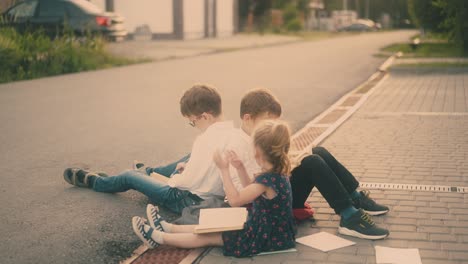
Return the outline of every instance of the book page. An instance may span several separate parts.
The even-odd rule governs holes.
[[[325,232],[321,232],[296,239],[296,242],[300,243],[313,248],[326,252],[355,244],[355,242],[348,240],[342,238]]]
[[[394,248],[378,246],[375,246],[376,256],[376,263],[383,263],[406,264],[422,264],[418,248],[409,248],[411,249],[403,248]]]

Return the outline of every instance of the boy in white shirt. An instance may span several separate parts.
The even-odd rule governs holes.
[[[170,178],[157,175],[150,177],[140,170],[130,170],[116,176],[109,176],[88,171],[78,168],[67,168],[64,172],[64,179],[72,185],[91,188],[96,191],[109,193],[122,192],[132,189],[140,192],[146,195],[154,202],[164,206],[177,213],[181,212],[183,208],[200,203],[203,199],[213,196],[225,196],[219,170],[214,163],[212,158],[215,150],[220,149],[225,150],[232,141],[233,135],[239,132],[234,127],[232,121],[223,121],[221,98],[216,89],[205,85],[196,85],[184,93],[180,101],[180,107],[182,115],[189,120],[189,124],[204,132],[196,138],[192,148],[190,159],[187,163],[183,172]]]
[[[234,132],[226,148],[234,152],[245,168],[251,181],[255,174],[260,172],[260,168],[255,161],[254,152],[252,145],[251,135],[255,127],[262,121],[269,119],[276,119],[280,117],[282,112],[281,106],[277,98],[265,89],[254,89],[245,94],[241,102],[240,113],[241,123],[241,127]],[[177,161],[168,165],[159,167],[145,167],[144,163],[137,161],[134,162],[134,169],[138,169],[143,171],[150,175],[158,177],[161,175],[167,178],[175,177],[179,173],[183,172],[187,166],[187,162],[190,158],[190,154]],[[232,179],[234,184],[238,190],[242,189],[244,185],[238,177],[236,173],[231,172]]]

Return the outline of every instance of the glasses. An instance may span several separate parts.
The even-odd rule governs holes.
[[[196,120],[197,122],[200,118],[201,120],[202,115],[196,117],[195,118],[194,120],[190,120],[188,124],[193,127],[195,127],[196,123]]]

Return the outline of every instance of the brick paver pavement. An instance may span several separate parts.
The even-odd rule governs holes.
[[[439,185],[455,187],[468,187],[468,113],[468,69],[454,69],[394,70],[383,84],[375,90],[360,110],[332,134],[322,145],[329,149],[361,182],[392,183],[427,185]],[[371,190],[371,197],[391,207],[391,211],[386,216],[373,217],[377,223],[390,229],[391,234],[386,240],[370,241],[345,237],[356,242],[356,245],[326,253],[298,244],[297,252],[240,259],[222,257],[220,249],[214,248],[199,263],[207,263],[376,263],[374,246],[378,245],[383,246],[419,249],[423,263],[468,263],[468,191],[464,192],[415,191],[386,189],[382,190]],[[318,192],[314,190],[309,200],[316,210],[315,221],[302,223],[299,227],[298,237],[322,231],[337,234],[339,219]]]

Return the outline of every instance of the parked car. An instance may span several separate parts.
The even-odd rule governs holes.
[[[127,36],[127,32],[124,26],[124,18],[116,13],[104,12],[93,4],[85,0],[25,0],[19,2],[1,14],[1,22],[2,26],[12,27],[21,32],[28,30],[35,30],[42,28],[48,36],[55,37],[63,34],[65,27],[69,28],[78,36],[82,36],[89,33],[94,34],[101,34],[105,37],[110,40],[118,41],[122,40]]]
[[[380,24],[374,22],[374,21],[367,19],[357,19],[356,22],[350,25],[339,28],[338,31],[347,31],[362,32],[375,31],[380,29],[381,28]]]
[[[356,23],[340,28],[339,31],[347,31],[360,32],[371,31],[375,30],[373,28],[368,26],[368,25],[357,23]]]

